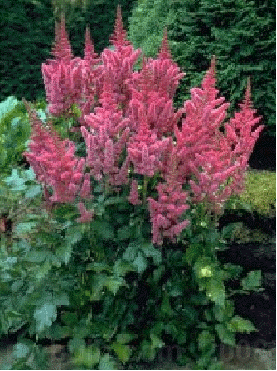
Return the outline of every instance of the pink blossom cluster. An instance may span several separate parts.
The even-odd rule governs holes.
[[[76,157],[75,154],[75,147],[74,143],[68,140],[62,141],[52,127],[50,122],[46,128],[38,118],[35,111],[31,109],[29,105],[25,102],[29,114],[32,127],[31,141],[29,145],[30,151],[24,153],[28,161],[36,174],[38,181],[45,186],[45,195],[51,203],[55,202],[60,203],[70,203],[75,201],[76,197],[87,199],[91,199],[91,193],[90,174],[84,173],[85,167],[85,159]],[[50,197],[49,187],[51,187],[53,193]]]
[[[42,66],[50,114],[70,116],[72,104],[76,104],[82,113],[79,118],[80,130],[86,145],[86,158],[76,158],[74,143],[60,140],[52,127],[49,131],[30,110],[30,114],[33,128],[30,149],[26,156],[37,174],[38,180],[53,190],[52,201],[61,202],[78,202],[77,206],[81,214],[79,222],[89,222],[93,216],[93,211],[87,211],[82,200],[90,197],[90,177],[109,186],[112,192],[127,188],[130,204],[145,206],[145,190],[142,201],[140,191],[151,177],[158,179],[156,198],[147,197],[152,229],[153,243],[162,244],[164,238],[174,240],[189,223],[186,219],[186,210],[199,202],[204,203],[215,213],[221,212],[225,202],[230,196],[243,190],[244,176],[253,147],[264,126],[257,126],[260,120],[252,106],[250,95],[250,82],[247,87],[245,99],[236,115],[226,122],[228,104],[216,88],[215,67],[214,57],[200,88],[191,89],[191,99],[186,101],[180,109],[174,110],[173,97],[183,74],[172,59],[165,30],[160,51],[156,60],[144,58],[141,71],[133,72],[133,68],[141,52],[133,48],[123,27],[120,7],[118,7],[114,31],[111,40],[114,50],[105,49],[99,57],[95,54],[88,27],[86,31],[84,59],[73,57],[65,28],[64,17],[56,28],[56,43],[52,53],[55,58]],[[141,175],[145,183],[140,183]]]

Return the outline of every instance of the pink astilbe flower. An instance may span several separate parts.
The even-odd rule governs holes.
[[[134,205],[138,205],[142,204],[142,202],[139,198],[138,187],[138,181],[136,180],[132,180],[130,193],[128,197],[129,202]]]
[[[54,60],[49,60],[45,63],[42,64],[42,71],[46,92],[46,98],[49,104],[48,109],[49,113],[55,116],[64,115],[70,117],[71,114],[70,109],[73,104],[80,101],[82,94],[82,72],[83,66],[81,58],[73,58],[73,55],[67,33],[66,34],[64,15],[62,15],[60,24],[56,24],[56,30],[55,45],[52,51],[52,53],[55,58]]]
[[[162,166],[161,160],[163,152],[165,152],[168,146],[170,139],[165,137],[163,140],[158,140],[156,134],[148,128],[148,126],[145,121],[140,122],[140,127],[138,133],[131,137],[127,145],[128,157],[131,163],[133,164],[135,173],[151,177],[158,171],[159,171]]]
[[[111,37],[110,40],[115,49],[115,50],[106,49],[102,52],[101,57],[103,61],[103,72],[107,78],[112,82],[114,98],[118,105],[120,105],[124,113],[127,108],[131,96],[131,92],[129,86],[129,80],[132,79],[133,67],[142,51],[139,49],[135,51],[132,45],[126,38],[127,34],[123,27],[121,11],[120,5],[117,9],[117,17],[115,22],[114,33]]]
[[[185,73],[181,73],[180,69],[175,62],[173,62],[171,54],[168,43],[167,34],[167,29],[164,30],[164,35],[158,57],[156,60],[150,59],[149,64],[153,71],[154,87],[157,92],[159,92],[159,95],[169,99],[173,99],[175,93],[180,81],[185,75]]]
[[[96,180],[101,180],[104,174],[109,177],[109,183],[113,185],[128,184],[128,170],[126,167],[127,164],[119,164],[119,160],[128,140],[129,134],[129,119],[122,116],[122,111],[117,106],[112,89],[112,85],[108,78],[104,82],[105,89],[100,98],[101,107],[95,108],[95,112],[85,117],[86,125],[90,130],[81,126],[81,131],[86,143],[87,152],[86,163],[90,167],[91,173]]]
[[[182,188],[182,184],[177,180],[178,176],[177,161],[176,155],[172,154],[166,177],[166,183],[160,183],[157,185],[158,197],[157,201],[150,197],[148,197],[150,216],[152,227],[152,242],[161,245],[164,238],[168,238],[175,243],[176,238],[189,223],[189,220],[181,220],[184,213],[189,207],[187,203],[187,193]]]
[[[85,183],[83,184],[84,177],[85,159],[75,157],[75,147],[74,143],[68,140],[61,140],[49,123],[47,129],[38,118],[35,111],[31,110],[29,105],[25,102],[26,107],[29,113],[30,121],[32,126],[31,141],[29,145],[30,151],[24,153],[28,161],[33,168],[39,182],[45,185],[46,189],[50,187],[53,191],[53,195],[48,199],[52,202],[67,203],[74,202],[80,191],[85,198],[89,198],[90,179],[85,175]]]
[[[82,99],[79,105],[82,113],[79,121],[82,125],[86,125],[85,119],[85,115],[89,114],[92,110],[95,104],[95,95],[99,95],[99,81],[101,78],[102,72],[101,65],[99,65],[101,58],[99,58],[97,53],[95,53],[94,49],[94,45],[91,39],[89,26],[86,26],[85,41],[84,58],[82,62],[83,65],[82,70]]]
[[[215,60],[213,57],[211,66],[203,80],[201,88],[197,88],[191,89],[192,98],[184,103],[185,113],[185,117],[182,121],[182,126],[181,131],[175,124],[174,134],[176,138],[177,148],[177,156],[180,168],[180,173],[182,173],[184,182],[189,178],[193,172],[190,168],[190,163],[194,163],[196,154],[202,154],[213,149],[217,149],[220,151],[223,135],[219,130],[227,114],[229,103],[224,103],[224,97],[217,98],[218,91],[215,87],[216,80],[215,77]]]
[[[164,134],[172,134],[174,125],[178,122],[183,112],[183,109],[178,110],[175,114],[172,99],[158,91],[156,87],[157,81],[155,82],[154,73],[150,65],[144,58],[142,70],[138,73],[133,73],[133,79],[130,83],[132,94],[132,98],[130,102],[128,114],[132,123],[132,129],[137,131],[139,127],[139,122],[141,121],[141,117],[143,114],[150,130],[157,134],[158,139],[161,139]]]
[[[93,211],[88,211],[85,206],[84,203],[80,202],[77,205],[78,208],[81,215],[80,217],[76,219],[77,222],[84,223],[90,222],[93,219],[94,213]]]

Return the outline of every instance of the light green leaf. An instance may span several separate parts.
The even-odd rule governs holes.
[[[101,370],[112,370],[117,369],[115,360],[107,353],[105,353],[100,359],[99,365],[98,369]]]
[[[121,362],[126,363],[129,359],[131,355],[132,351],[131,348],[127,345],[121,344],[117,342],[113,342],[115,343],[112,343],[111,347],[114,351],[118,357]]]
[[[133,264],[136,268],[138,273],[142,273],[147,267],[147,261],[140,252],[139,252],[137,256],[133,262]]]
[[[254,325],[248,320],[242,318],[238,316],[234,316],[228,324],[227,327],[230,331],[235,332],[244,332],[249,333],[255,331],[257,331]]]
[[[18,344],[14,345],[13,352],[14,357],[17,359],[24,358],[28,355],[30,351],[29,347],[25,344],[21,343],[16,343]]]
[[[9,187],[10,185],[11,189],[12,190],[17,191],[21,191],[26,189],[25,181],[21,178],[19,174],[17,169],[12,169],[12,173],[11,176],[7,177],[5,180]]]
[[[33,198],[40,194],[42,190],[40,185],[32,185],[34,186],[30,186],[27,190],[25,194],[25,197],[28,198]]]
[[[52,304],[45,304],[34,312],[34,317],[36,321],[37,329],[38,333],[39,332],[43,331],[45,327],[51,326],[54,321],[56,320],[57,314],[56,305]]]
[[[77,349],[85,348],[86,344],[85,339],[81,337],[73,337],[69,342],[69,350],[71,354],[75,354],[74,353],[79,350]]]
[[[34,227],[35,227],[37,223],[35,222],[26,222],[22,223],[18,223],[15,228],[14,231],[17,236],[20,236],[25,234],[31,232]]]
[[[114,274],[118,276],[124,276],[129,272],[134,271],[134,267],[129,263],[122,260],[117,260],[114,265],[113,270]]]
[[[204,330],[198,336],[198,345],[199,349],[203,351],[203,350],[211,348],[215,343],[215,339],[214,335],[209,332],[210,331]]]
[[[154,247],[152,243],[144,243],[142,246],[141,250],[144,254],[144,255],[148,257],[152,257],[154,261],[155,264],[158,265],[162,262],[162,255],[160,250]]]
[[[118,279],[111,278],[107,279],[106,285],[107,289],[113,293],[115,295],[118,291],[121,286],[125,284],[125,280],[124,282],[123,278],[119,277]]]
[[[213,278],[208,282],[206,287],[207,289],[206,293],[208,297],[218,305],[223,306],[224,306],[225,300],[225,289],[224,284],[219,278],[218,280],[216,276],[215,278]]]
[[[235,344],[235,334],[228,329],[222,324],[218,324],[214,326],[216,327],[215,328],[221,341],[225,344],[232,345],[234,346]]]
[[[128,246],[123,255],[123,259],[129,262],[133,262],[137,255],[138,251],[140,247],[140,245],[136,242],[131,242]]]
[[[131,236],[131,232],[129,226],[123,226],[122,228],[118,229],[117,234],[117,239],[121,241],[121,240],[125,240],[130,238]]]
[[[100,352],[99,348],[98,348],[92,346],[88,347],[83,347],[79,348],[79,349],[74,357],[74,363],[81,366],[85,366],[85,367],[90,369],[92,368],[99,362],[100,358]]]
[[[127,344],[131,341],[137,337],[136,335],[127,333],[120,333],[122,334],[118,334],[116,339],[118,343],[123,344]]]
[[[252,271],[247,274],[246,279],[245,277],[242,281],[242,286],[244,290],[257,290],[261,285],[261,271],[259,270],[255,270],[257,271]]]
[[[151,342],[151,346],[154,348],[162,348],[164,344],[164,342],[156,335],[152,333],[150,334]]]

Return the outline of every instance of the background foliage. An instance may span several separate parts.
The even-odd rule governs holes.
[[[177,92],[176,103],[180,104],[189,97],[189,89],[199,84],[209,65],[212,55],[217,55],[217,69],[218,85],[226,99],[232,103],[231,110],[241,101],[246,84],[247,76],[251,77],[254,106],[263,117],[268,129],[269,134],[275,135],[275,44],[276,37],[275,30],[275,3],[271,0],[258,0],[246,2],[242,0],[139,0],[130,18],[129,39],[133,42],[135,47],[141,47],[147,56],[155,56],[161,43],[164,27],[167,26],[170,45],[174,59],[186,74]]]
[[[91,34],[95,44],[96,52],[102,52],[105,46],[109,45],[109,37],[113,30],[113,26],[117,5],[121,4],[124,23],[127,27],[130,14],[134,0],[89,0],[85,2],[64,0],[6,0],[0,2],[0,10],[1,14],[0,23],[1,32],[0,47],[1,51],[0,68],[0,78],[1,84],[0,101],[12,95],[19,99],[24,97],[28,100],[34,100],[39,97],[45,96],[41,70],[41,64],[50,57],[50,53],[54,36],[54,29],[55,19],[59,19],[60,12],[64,11],[66,15],[66,23],[75,55],[82,55],[83,51],[86,24],[90,24]]]

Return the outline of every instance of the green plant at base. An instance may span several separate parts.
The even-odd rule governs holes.
[[[1,319],[1,335],[21,329],[23,333],[15,349],[14,356],[16,369],[43,367],[41,363],[34,364],[42,341],[46,338],[54,341],[66,339],[73,364],[80,369],[104,369],[131,368],[138,362],[153,362],[162,347],[178,344],[183,350],[178,362],[200,369],[207,369],[213,364],[216,353],[216,345],[220,342],[235,345],[235,332],[247,332],[255,330],[250,322],[235,315],[231,290],[225,288],[225,282],[241,275],[240,267],[226,264],[222,266],[217,260],[215,252],[226,247],[224,241],[230,234],[230,227],[220,233],[214,228],[212,216],[199,219],[204,210],[190,214],[191,226],[175,245],[168,242],[162,248],[149,244],[150,235],[149,222],[143,212],[139,212],[121,196],[105,200],[99,196],[93,201],[97,216],[91,225],[81,225],[74,222],[76,211],[70,206],[55,207],[48,215],[35,211],[16,223],[11,247],[8,252],[5,238],[1,234],[1,286],[0,297],[2,310]],[[7,178],[6,183],[14,189],[9,191],[20,199],[32,186],[24,181],[24,173]],[[242,280],[242,292],[259,289],[260,274],[257,270]]]

